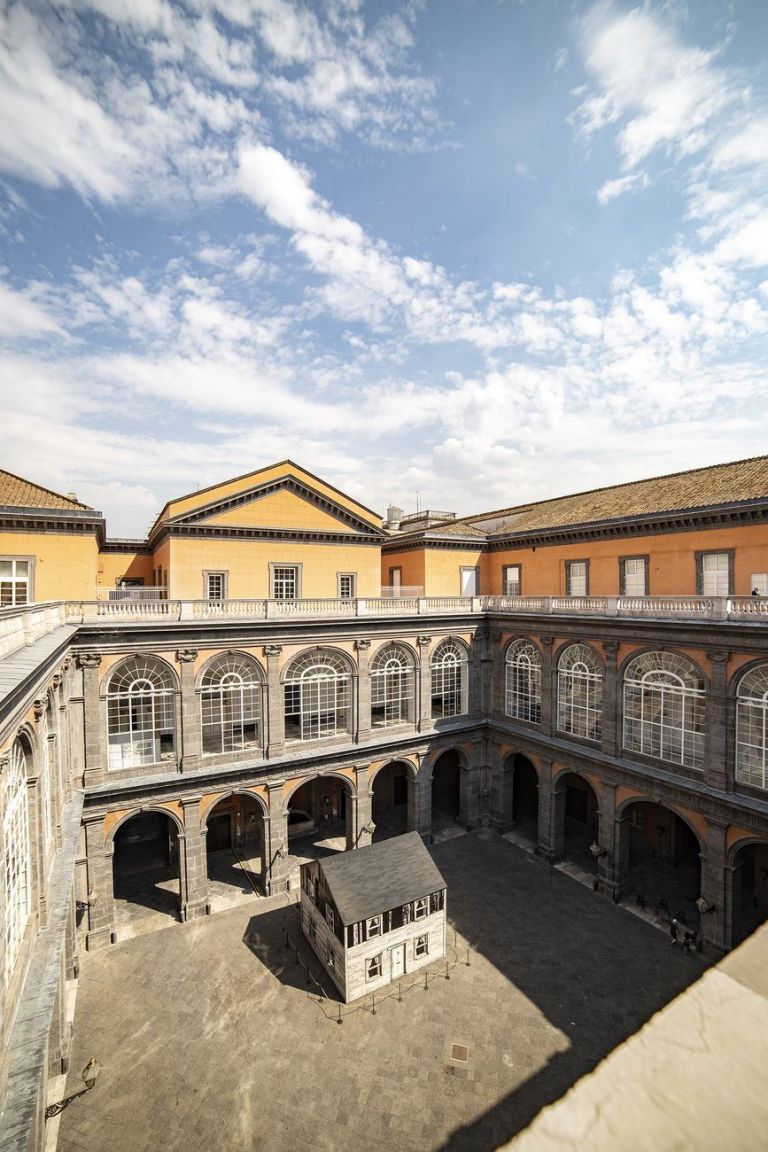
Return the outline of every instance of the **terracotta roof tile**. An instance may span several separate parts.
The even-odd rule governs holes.
[[[4,470],[0,470],[0,506],[79,511],[94,511],[89,506],[49,490]]]

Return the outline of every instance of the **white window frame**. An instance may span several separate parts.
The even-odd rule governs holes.
[[[646,652],[633,659],[626,667],[623,680],[623,746],[628,751],[696,769],[703,768],[705,756],[706,691],[704,678],[689,660],[673,652]]]
[[[311,741],[350,732],[352,721],[352,677],[349,667],[337,653],[321,649],[299,655],[290,664],[283,683],[284,691],[283,699],[286,740]],[[295,736],[290,731],[292,727],[298,728]]]
[[[171,672],[158,658],[151,656],[137,656],[122,662],[113,669],[106,691],[108,769],[114,770],[151,764],[176,758],[175,710],[176,683]]]
[[[383,935],[383,915],[379,914],[379,915],[366,919],[366,938],[369,939]]]
[[[604,665],[593,649],[585,644],[570,644],[563,650],[558,661],[557,730],[585,739],[599,741],[601,733]]]
[[[503,566],[503,594],[509,596],[521,594],[521,586],[522,564],[513,564]],[[516,575],[511,574],[516,573]]]
[[[583,559],[565,561],[566,581],[566,595],[572,597],[586,597],[589,593],[589,560]]]
[[[505,663],[506,670],[505,687],[505,714],[513,718],[539,724],[541,713],[541,656],[537,648],[530,640],[520,639],[508,645]]]
[[[415,700],[415,676],[414,663],[406,648],[395,643],[390,643],[377,650],[370,667],[372,726],[376,728],[392,726],[413,721]]]
[[[431,687],[431,714],[433,719],[446,718],[465,714],[467,710],[467,661],[465,649],[453,639],[449,638],[440,642],[432,656],[430,663]]]
[[[415,938],[413,944],[413,953],[414,959],[418,959],[428,955],[429,953],[429,938],[428,934],[424,934]]]
[[[429,900],[428,896],[423,898],[417,898],[414,902],[414,922],[429,917]]]
[[[228,570],[206,570],[203,572],[204,582],[204,600],[211,602],[220,602],[228,598]]]
[[[357,595],[357,574],[353,572],[339,572],[337,575],[337,598],[342,599],[355,599]]]
[[[460,566],[460,582],[459,595],[462,597],[475,597],[479,595],[479,568],[476,566]]]
[[[630,597],[643,597],[648,595],[648,556],[628,556],[620,558],[621,568],[620,595]]]
[[[696,551],[695,555],[697,566],[697,593],[706,596],[727,596],[731,594],[733,559],[733,550]]]
[[[737,783],[768,790],[768,663],[762,663],[748,670],[739,680],[736,699],[736,739],[735,772]]]
[[[200,680],[200,711],[203,756],[218,755],[261,747],[263,683],[256,664],[251,658],[239,653],[223,653],[208,662],[202,672]]]
[[[366,983],[381,978],[383,971],[383,953],[379,953],[365,959]]]
[[[12,746],[7,773],[3,822],[5,901],[5,981],[7,986],[17,961],[31,912],[31,844],[29,830],[29,816],[27,774],[27,758],[18,739]]]
[[[302,565],[287,563],[269,563],[269,570],[270,598],[276,600],[297,600],[302,598]]]
[[[33,583],[35,556],[0,556],[0,608],[24,606],[33,602]],[[11,570],[7,572],[3,571],[7,566]],[[20,565],[25,569],[22,573]]]
[[[750,595],[755,589],[760,596],[768,596],[768,571],[761,573],[754,573],[751,575],[750,590],[749,588]]]

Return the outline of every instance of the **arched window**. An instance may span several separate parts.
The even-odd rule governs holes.
[[[574,644],[567,647],[561,655],[558,664],[558,729],[586,739],[599,740],[601,733],[601,718],[604,671],[603,663],[592,648],[582,644]]]
[[[7,984],[15,965],[30,913],[30,843],[28,817],[27,778],[27,758],[21,743],[18,739],[12,747],[8,771],[3,822],[5,889],[5,976]]]
[[[689,660],[677,654],[664,652],[647,652],[632,660],[624,673],[624,746],[626,750],[694,768],[702,767],[704,761],[705,723],[705,683],[703,677]]]
[[[373,727],[384,727],[413,721],[414,713],[414,673],[413,662],[407,650],[399,645],[391,643],[384,646],[376,655],[371,666],[371,721]]]
[[[301,655],[294,660],[287,671],[284,684],[285,718],[285,735],[287,740],[312,740],[351,731],[351,674],[348,666],[341,656],[332,652],[320,650]]]
[[[49,751],[49,702],[46,700],[46,708],[40,720],[39,729],[40,747],[40,765],[39,780],[40,806],[42,818],[42,828],[43,846],[47,852],[53,833],[51,804],[50,756]]]
[[[466,652],[454,639],[446,639],[439,644],[431,659],[431,680],[432,718],[449,717],[462,714],[467,711],[466,694]]]
[[[539,723],[541,710],[541,659],[539,651],[533,643],[523,638],[509,645],[506,655],[506,678],[505,711],[506,715],[518,719]]]
[[[761,664],[747,672],[740,680],[737,695],[736,756],[736,778],[739,782],[761,788],[768,788],[768,664]]]
[[[202,675],[200,692],[201,698],[202,754],[220,754],[261,746],[262,680],[256,663],[245,655],[237,653],[224,653],[214,658],[206,667]]]
[[[117,667],[111,676],[107,694],[108,767],[114,769],[145,765],[174,758],[174,699],[176,684],[173,674],[161,660],[151,656],[141,656],[129,659]]]

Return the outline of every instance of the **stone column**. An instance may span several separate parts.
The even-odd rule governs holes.
[[[539,785],[538,838],[537,852],[549,863],[554,863],[561,858],[564,852],[565,826],[565,806],[566,794],[563,788],[556,790],[553,786],[551,773],[552,763],[543,762]]]
[[[423,838],[430,844],[432,833],[432,784],[434,765],[431,761],[427,766],[422,758],[418,776],[419,789],[418,804],[418,829]]]
[[[419,691],[417,705],[417,731],[431,730],[433,726],[431,711],[431,672],[430,661],[432,637],[428,635],[421,635],[417,638],[420,654]]]
[[[420,800],[421,790],[420,775],[418,771],[414,774],[410,769],[407,773],[407,831],[417,831],[421,832],[420,813]]]
[[[201,727],[200,710],[196,696],[194,662],[199,654],[195,648],[177,650],[177,657],[180,667],[181,699],[181,723],[179,737],[180,743],[178,759],[179,766],[182,773],[201,768]]]
[[[488,743],[489,750],[490,786],[489,813],[491,826],[502,834],[512,828],[514,824],[511,813],[505,811],[504,765],[500,739],[491,736]]]
[[[288,857],[288,818],[283,796],[282,782],[274,782],[267,785],[269,800],[269,818],[265,820],[265,888],[268,896],[288,890],[290,870],[291,866]]]
[[[351,798],[354,822],[352,830],[353,836],[353,847],[364,847],[372,842],[374,827],[372,813],[372,805],[373,793],[369,786],[368,766],[355,766],[356,784],[356,797]]]
[[[470,677],[468,700],[468,708],[469,714],[487,716],[489,710],[488,706],[490,697],[490,667],[491,657],[486,636],[482,633],[476,633],[471,647],[468,667],[467,671]]]
[[[73,786],[80,787],[84,778],[85,766],[84,698],[82,694],[82,673],[78,671],[72,673],[72,680],[77,675],[77,685],[70,684],[75,690],[70,692],[68,700],[69,761],[64,763],[67,773],[67,799],[71,794]]]
[[[85,768],[83,782],[86,787],[104,783],[107,761],[106,716],[101,704],[99,692],[99,670],[102,658],[98,653],[80,653],[78,657],[78,662],[83,674],[84,728]]]
[[[724,867],[725,915],[724,937],[726,948],[732,948],[741,942],[742,894],[742,882],[743,852],[737,852],[733,864]]]
[[[700,915],[700,932],[703,942],[716,953],[723,953],[727,950],[725,909],[726,901],[726,871],[725,867],[727,823],[707,818],[705,855],[703,855],[701,873],[701,895],[714,910]]]
[[[181,800],[184,822],[183,850],[180,842],[180,863],[181,917],[184,922],[205,915],[208,903],[208,883],[207,870],[206,837],[200,826],[200,795]]]
[[[460,766],[459,775],[460,800],[458,822],[468,830],[472,830],[480,825],[484,814],[487,814],[489,801],[489,791],[485,783],[485,775],[483,760],[483,741],[474,741],[470,761],[466,768]]]
[[[728,787],[726,766],[727,756],[727,664],[730,653],[721,649],[708,654],[710,666],[710,687],[706,709],[706,741],[704,770],[706,785],[724,792]]]
[[[263,653],[267,662],[267,706],[266,729],[267,734],[266,757],[276,757],[284,754],[285,744],[284,703],[282,687],[280,680],[280,655],[283,647],[274,643],[263,646]]]
[[[368,661],[371,642],[370,639],[356,639],[353,644],[357,652],[358,667],[357,682],[357,698],[356,739],[358,743],[368,743],[371,738],[371,686]]]
[[[86,946],[89,951],[93,951],[110,943],[115,930],[112,861],[113,849],[107,852],[104,841],[103,817],[84,818],[87,861],[87,878],[88,884],[87,903],[88,930],[86,936]]]
[[[553,667],[553,655],[552,651],[554,639],[553,635],[541,635],[540,640],[542,648],[541,689],[541,716],[540,723],[542,734],[551,737],[555,734],[556,726],[556,679]]]
[[[602,643],[602,647],[606,657],[601,725],[601,748],[605,754],[615,758],[618,746],[617,735],[618,712],[617,703],[618,678],[617,673],[617,661],[618,641],[609,640]]]
[[[617,856],[615,805],[616,784],[601,781],[600,793],[598,833],[597,841],[599,846],[606,854],[597,858],[598,891],[604,895],[610,896],[616,902],[619,898],[619,862]]]

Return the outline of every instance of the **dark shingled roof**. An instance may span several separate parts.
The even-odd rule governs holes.
[[[381,842],[321,859],[319,863],[343,923],[349,925],[446,888],[446,883],[438,870],[418,833],[411,832]]]

